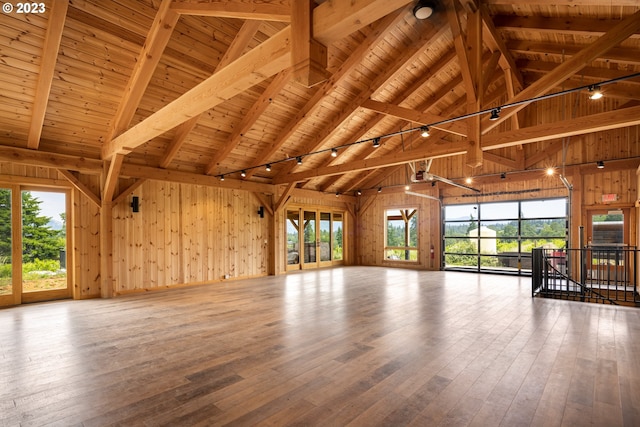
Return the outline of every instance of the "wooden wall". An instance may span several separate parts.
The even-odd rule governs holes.
[[[224,280],[226,275],[229,279],[263,276],[268,273],[268,217],[260,218],[258,211],[260,203],[250,192],[156,181],[147,181],[133,193],[139,198],[140,212],[134,213],[130,207],[131,197],[116,205],[113,212],[115,294],[145,290],[150,290],[185,284],[192,284]]]

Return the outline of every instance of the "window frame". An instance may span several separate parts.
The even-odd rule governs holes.
[[[421,254],[420,249],[420,224],[419,226],[420,211],[419,207],[410,205],[404,206],[398,207],[388,207],[383,210],[384,225],[383,258],[384,262],[415,263],[419,263]],[[403,220],[405,224],[405,237],[407,234],[407,226],[409,233],[409,245],[389,245],[388,238],[389,222],[390,214],[393,221]],[[405,258],[400,257],[396,258],[392,258],[388,256],[389,251],[405,251]],[[411,245],[411,223],[415,218],[415,246]],[[410,216],[407,221],[404,221],[403,212],[405,216]],[[415,257],[411,255],[415,251]],[[391,214],[389,212],[396,213],[396,215]],[[408,211],[412,214],[407,215]]]

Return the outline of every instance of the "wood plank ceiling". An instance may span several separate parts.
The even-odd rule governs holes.
[[[473,168],[490,161],[509,167],[525,166],[523,144],[577,134],[640,124],[640,77],[606,85],[607,96],[617,99],[616,108],[569,120],[521,128],[517,112],[527,109],[527,102],[501,111],[501,119],[489,122],[487,114],[431,127],[431,137],[422,141],[416,132],[384,137],[401,131],[563,90],[640,73],[640,3],[636,0],[531,0],[526,2],[499,0],[444,0],[435,3],[435,14],[420,21],[412,13],[416,0],[369,0],[302,2],[253,0],[193,2],[181,0],[49,0],[41,13],[1,13],[0,27],[0,160],[55,167],[72,181],[82,174],[99,174],[108,166],[102,199],[112,200],[119,177],[193,180],[202,183],[223,177],[235,183],[287,184],[327,192],[343,192],[375,186],[398,166],[413,160],[463,155]],[[383,135],[380,148],[373,148],[372,139]],[[505,156],[503,147],[515,151]]]

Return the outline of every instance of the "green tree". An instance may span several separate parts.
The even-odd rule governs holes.
[[[52,259],[57,259],[61,248],[60,243],[61,231],[53,230],[48,224],[52,218],[40,215],[41,211],[40,206],[42,202],[26,190],[22,194],[23,262],[33,262],[37,259],[43,260]]]
[[[11,263],[11,191],[8,189],[0,189],[0,259],[5,260],[7,263]]]

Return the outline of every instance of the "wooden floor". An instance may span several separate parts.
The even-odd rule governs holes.
[[[640,309],[530,298],[530,278],[450,272],[420,272],[398,269],[351,267],[306,272],[103,300],[63,301],[0,309],[0,425],[150,425],[244,425],[400,426],[404,425],[505,426],[636,426],[640,425]]]

